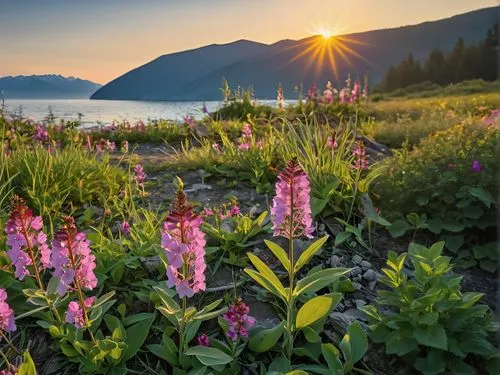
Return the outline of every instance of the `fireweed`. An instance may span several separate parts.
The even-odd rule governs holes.
[[[321,321],[335,306],[340,301],[341,295],[337,293],[312,298],[308,301],[297,311],[296,304],[300,296],[306,293],[313,293],[329,285],[347,272],[347,269],[327,269],[314,272],[296,283],[296,276],[302,267],[308,263],[326,241],[328,236],[321,238],[305,249],[297,260],[295,259],[294,244],[294,239],[302,237],[312,238],[314,230],[312,219],[310,203],[310,185],[309,178],[296,159],[292,159],[280,174],[276,186],[276,193],[271,211],[274,235],[288,238],[288,253],[278,245],[270,241],[265,241],[268,247],[278,259],[288,273],[289,286],[285,288],[278,277],[266,264],[253,254],[248,253],[248,257],[257,270],[245,269],[246,273],[259,284],[283,301],[286,307],[286,320],[273,328],[259,332],[254,338],[250,339],[250,349],[259,352],[270,350],[277,342],[284,332],[285,342],[284,348],[290,366],[294,350],[294,340],[297,332],[303,329],[311,329],[311,325]],[[272,335],[273,339],[264,343],[263,338],[267,335]]]
[[[240,337],[247,338],[249,329],[255,324],[255,319],[247,314],[250,312],[250,308],[244,303],[240,297],[238,297],[235,302],[223,316],[223,318],[228,325],[227,337],[231,339],[235,343]]]
[[[0,342],[4,341],[13,349],[16,354],[20,354],[5,333],[16,331],[14,312],[10,307],[6,301],[7,299],[7,294],[6,289],[0,288]],[[0,355],[9,369],[13,367],[8,360],[7,356],[0,350]],[[5,374],[12,374],[9,372],[5,372]],[[16,373],[15,371],[12,373]]]
[[[146,177],[146,175],[141,164],[136,164],[134,168],[134,178],[137,186],[140,191],[144,194],[144,184]]]

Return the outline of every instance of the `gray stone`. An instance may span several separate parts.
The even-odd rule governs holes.
[[[220,224],[221,229],[229,233],[233,233],[236,228],[235,224],[231,221],[224,220],[223,222],[222,220],[221,226]]]
[[[366,270],[369,269],[373,268],[372,267],[371,263],[365,260],[363,260],[360,264],[361,267]]]
[[[141,261],[143,267],[149,272],[153,272],[157,270],[160,266],[161,265],[161,261],[159,256],[154,256],[150,257],[140,257],[140,261]]]
[[[353,286],[356,290],[360,290],[362,289],[362,285],[361,284],[357,282],[353,282],[352,284]]]
[[[353,264],[357,265],[361,263],[363,259],[362,258],[362,257],[358,255],[354,255],[352,258],[352,260]]]
[[[341,264],[341,259],[340,257],[336,255],[332,255],[330,261],[330,266],[333,268],[339,267]]]
[[[212,186],[207,184],[200,183],[196,183],[192,185],[191,189],[186,189],[185,191],[186,193],[191,192],[196,192],[202,190],[212,190]]]
[[[377,282],[376,280],[374,281],[370,281],[368,284],[368,286],[370,290],[374,290]]]
[[[354,282],[355,281],[360,282],[362,281],[362,275],[360,274],[353,277]]]
[[[370,269],[363,274],[363,277],[365,280],[370,282],[376,280],[376,276],[377,278],[375,271],[374,271]]]
[[[343,311],[345,309],[345,305],[341,302],[339,302],[336,307],[336,310]]]
[[[362,274],[362,269],[359,267],[358,266],[354,267],[350,272],[350,275],[353,276],[358,276],[356,275]]]
[[[351,308],[349,307],[353,307],[353,305],[351,301],[349,300],[345,300],[344,304],[346,305],[344,306]]]

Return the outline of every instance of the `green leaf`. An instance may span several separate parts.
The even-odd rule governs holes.
[[[441,219],[439,218],[432,218],[428,220],[428,230],[435,234],[437,234],[441,233],[443,224]]]
[[[295,296],[299,296],[306,293],[315,292],[330,285],[331,284],[342,276],[348,273],[352,269],[342,268],[329,268],[324,270],[318,271],[310,275],[309,275],[298,281],[294,289],[293,294]]]
[[[126,361],[133,357],[138,352],[145,341],[148,335],[150,327],[153,322],[155,318],[155,314],[151,313],[149,318],[141,321],[131,326],[126,329],[127,344],[128,346],[124,356],[124,360]]]
[[[464,217],[476,220],[483,216],[485,212],[481,207],[473,205],[472,205],[465,207],[463,210]]]
[[[169,313],[173,315],[180,311],[180,307],[174,299],[168,295],[168,294],[163,288],[156,286],[152,287],[156,292],[161,300],[163,304],[163,305]]]
[[[280,338],[284,331],[284,324],[282,321],[281,323],[269,329],[265,329],[260,331],[254,335],[251,335],[248,346],[252,350],[258,353],[262,353],[268,351],[275,346]]]
[[[399,219],[395,221],[388,227],[388,230],[390,234],[393,238],[397,238],[403,236],[406,232],[409,228],[410,229],[406,221],[401,219]]]
[[[294,272],[296,273],[305,265],[309,263],[309,262],[312,258],[321,248],[327,240],[329,236],[323,236],[323,237],[319,239],[312,244],[301,254],[296,263],[294,267]]]
[[[329,202],[329,198],[320,199],[316,197],[311,197],[311,207],[312,215],[315,216],[319,215],[325,208],[326,206]]]
[[[358,321],[355,321],[348,327],[347,332],[350,337],[352,356],[352,363],[354,364],[362,359],[368,349],[368,340],[366,334]]]
[[[452,358],[448,360],[447,361],[447,367],[453,370],[453,375],[475,375],[476,371],[470,366],[460,359],[458,358]]]
[[[444,236],[445,243],[445,247],[450,251],[455,254],[456,254],[464,242],[464,236],[462,235],[446,235],[448,236]]]
[[[464,230],[465,228],[465,226],[457,221],[456,220],[454,221],[450,219],[442,224],[442,228],[445,230],[452,232],[460,232]]]
[[[414,337],[420,344],[431,347],[447,351],[447,338],[446,333],[444,329],[439,323],[435,325],[415,328],[414,333]]]
[[[212,347],[196,346],[186,350],[185,354],[189,356],[196,356],[201,363],[206,366],[211,366],[224,365],[232,361],[232,357],[220,350]]]
[[[304,304],[300,309],[297,314],[296,321],[296,328],[299,329],[310,325],[314,323],[329,313],[332,307],[333,303],[332,298],[323,296],[319,296],[314,298],[313,298]]]
[[[21,365],[19,366],[18,370],[17,375],[37,375],[36,367],[28,351],[25,351],[23,355],[23,361]]]
[[[415,362],[415,368],[424,374],[429,375],[440,374],[444,372],[446,368],[446,365],[442,357],[443,352],[436,350],[431,350],[425,358],[419,357]]]
[[[338,246],[345,242],[348,238],[350,238],[352,234],[351,232],[344,231],[339,233],[335,236],[335,246]]]
[[[310,327],[306,327],[302,328],[302,330],[307,341],[311,343],[316,343],[321,342],[321,338],[315,330]]]
[[[282,247],[277,244],[273,242],[268,240],[264,240],[264,241],[268,248],[269,248],[282,264],[286,271],[290,271],[290,263],[288,255],[284,249]]]
[[[417,228],[420,223],[420,219],[418,214],[414,212],[410,212],[406,217],[408,223]]]
[[[322,353],[325,360],[332,375],[343,375],[344,373],[342,363],[339,358],[339,352],[337,348],[332,344],[328,343],[321,345]]]
[[[469,189],[469,191],[470,195],[476,198],[486,205],[487,209],[488,208],[492,207],[490,206],[495,203],[495,200],[491,194],[487,191],[482,188],[478,187],[474,187]]]
[[[406,336],[406,334],[396,331],[389,336],[386,343],[386,354],[395,354],[399,356],[402,356],[417,349],[418,343],[416,340],[411,337]]]
[[[98,298],[92,306],[91,309],[95,309],[101,306],[109,300],[115,295],[115,291],[111,291],[102,296]]]
[[[479,265],[481,269],[488,271],[488,272],[493,274],[494,273],[497,271],[498,265],[496,261],[494,261],[487,259],[483,259],[479,261]]]

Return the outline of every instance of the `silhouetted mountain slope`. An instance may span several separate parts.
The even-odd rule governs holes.
[[[50,75],[14,76],[0,77],[0,93],[6,98],[34,98],[38,99],[45,98],[88,98],[94,92],[102,86],[90,81],[72,77],[64,77],[60,75],[48,74]]]
[[[116,79],[98,90],[91,98],[100,99],[187,100],[217,100],[221,98],[220,88],[223,77],[227,79],[232,87],[240,86],[244,88],[253,85],[257,98],[275,98],[277,85],[281,81],[287,98],[295,97],[294,88],[303,84],[304,92],[314,81],[321,87],[328,81],[343,81],[348,73],[361,76],[368,71],[371,83],[378,83],[389,66],[398,63],[410,52],[418,59],[424,59],[435,47],[445,51],[451,49],[459,37],[463,37],[466,43],[475,43],[483,39],[487,31],[498,18],[499,7],[491,7],[444,19],[411,26],[349,34],[326,41],[316,36],[297,41],[285,40],[269,45],[240,41],[224,45],[213,45],[193,50],[163,56]],[[335,60],[337,77],[330,61]],[[330,48],[332,58],[328,58]]]

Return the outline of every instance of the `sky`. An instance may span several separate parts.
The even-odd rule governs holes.
[[[330,30],[334,35],[413,24],[439,19],[477,9],[498,5],[498,0],[425,0],[415,1],[393,0],[42,0],[0,0],[0,77],[8,75],[59,74],[87,79],[104,84],[132,69],[164,54],[194,48],[213,43],[227,43],[240,39],[246,39],[266,43],[272,43],[282,39],[301,39],[317,33],[321,29]]]

